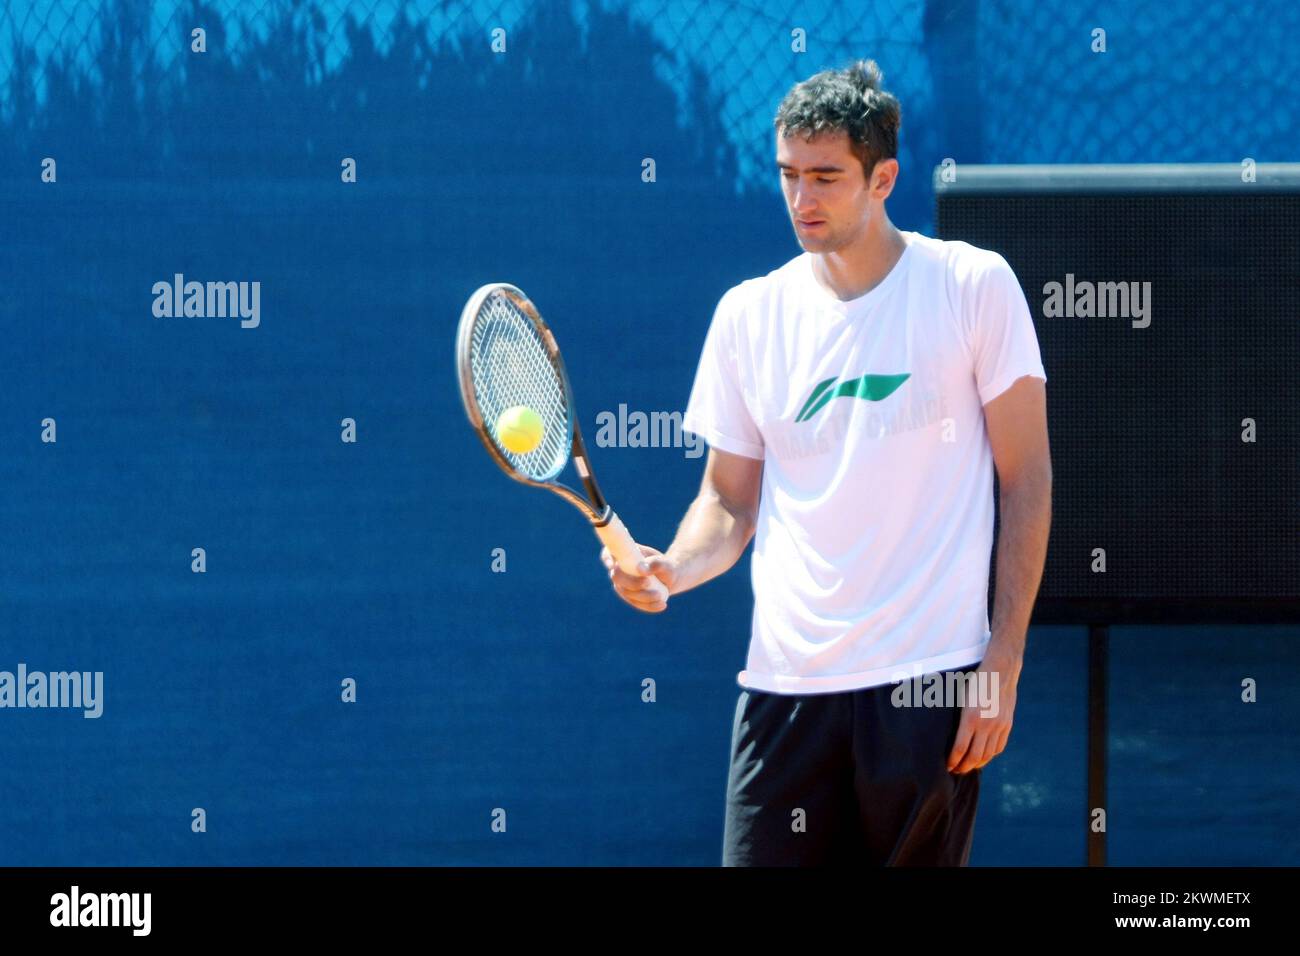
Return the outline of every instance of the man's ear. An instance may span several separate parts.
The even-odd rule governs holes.
[[[895,157],[878,161],[872,171],[870,189],[873,196],[883,201],[892,193],[899,171],[899,164]]]

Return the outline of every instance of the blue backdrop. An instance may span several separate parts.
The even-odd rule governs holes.
[[[730,727],[749,628],[748,554],[732,572],[651,617],[631,611],[610,592],[591,532],[569,506],[501,476],[464,422],[453,374],[454,325],[468,293],[486,281],[510,280],[530,292],[561,338],[589,442],[604,410],[681,411],[713,307],[725,289],[798,253],[771,166],[771,117],[785,88],[821,68],[874,56],[903,104],[902,177],[889,209],[899,227],[932,232],[931,169],[940,162],[1265,162],[1297,159],[1295,6],[1233,3],[899,2],[859,10],[828,3],[239,3],[103,2],[69,6],[12,0],[0,11],[0,305],[5,340],[0,417],[0,670],[103,671],[103,716],[53,709],[0,709],[0,864],[717,864]],[[1113,633],[1110,846],[1114,864],[1296,864],[1300,859],[1295,628],[1119,628]],[[1081,629],[1033,627],[1010,748],[985,769],[972,863],[1070,865],[1083,861],[1085,635]],[[665,548],[699,482],[703,461],[682,448],[592,448],[603,486],[639,539]],[[192,280],[260,282],[260,325],[244,329],[235,318],[154,317],[152,285],[179,273]],[[1260,703],[1241,704],[1239,681],[1261,679]],[[343,419],[356,420],[356,443],[339,440]],[[657,702],[641,701],[642,679],[657,681]],[[507,832],[491,832],[493,809],[507,811]],[[202,547],[208,570],[191,572],[191,549]],[[343,158],[356,160],[356,183],[341,181]],[[206,29],[206,52],[191,51],[193,28]],[[339,700],[346,678],[357,681],[356,703]],[[193,809],[206,811],[206,833],[191,831]]]

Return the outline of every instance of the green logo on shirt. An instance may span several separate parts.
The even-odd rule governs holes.
[[[837,377],[829,378],[818,384],[812,391],[795,421],[799,422],[808,420],[833,398],[844,396],[856,397],[871,401],[881,401],[899,388],[905,380],[910,377],[910,372],[891,375],[865,374],[859,378],[843,382],[837,387],[831,388]]]

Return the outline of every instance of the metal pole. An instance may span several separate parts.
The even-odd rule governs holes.
[[[1087,866],[1106,866],[1106,831],[1094,829],[1094,811],[1098,809],[1106,811],[1108,728],[1107,702],[1108,698],[1108,624],[1090,624],[1089,628],[1088,647],[1088,680],[1087,803],[1086,826]],[[1109,823],[1108,811],[1102,819],[1107,827]]]

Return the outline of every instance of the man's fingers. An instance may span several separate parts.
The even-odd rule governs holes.
[[[979,759],[977,754],[977,750],[982,754],[983,744],[977,739],[972,741],[972,745],[966,752],[964,756],[950,772],[959,775],[967,773],[975,769],[979,766]]]
[[[658,580],[652,575],[636,576],[628,574],[618,567],[612,567],[610,571],[610,576],[616,587],[626,591],[640,591],[654,587],[654,582]]]
[[[990,747],[994,740],[994,734],[991,720],[977,718],[975,729],[965,755],[953,772],[960,774],[967,773],[980,768],[991,759]]]
[[[653,557],[647,557],[645,560],[649,573],[653,574],[658,571],[670,567],[669,562],[661,556],[655,556]]]
[[[655,597],[648,596],[634,595],[624,595],[624,600],[637,609],[648,612],[656,612],[665,610],[667,606],[666,602]]]
[[[958,731],[948,758],[948,770],[953,773],[961,772],[960,768],[966,756],[974,734],[974,728],[968,717],[970,710],[965,710],[961,718]]]
[[[621,599],[640,610],[661,610],[666,607],[666,602],[652,592],[642,591],[617,591]]]
[[[646,570],[643,574],[629,574],[615,561],[607,546],[601,548],[600,559],[606,570],[616,593],[626,602],[638,610],[654,613],[666,610],[667,601],[659,595],[668,587],[651,571],[655,566],[662,567],[664,559],[661,553],[647,545],[639,545]]]
[[[979,766],[983,767],[992,761],[1002,751],[1004,738],[1004,728],[995,724],[987,736],[987,740]]]
[[[997,754],[1005,750],[1011,730],[1011,726],[1009,723],[999,737],[998,742]]]
[[[609,576],[616,592],[624,601],[641,610],[662,610],[666,608],[666,601],[660,598],[654,583],[657,579],[651,576],[637,577],[627,575],[618,568],[610,568]]]

